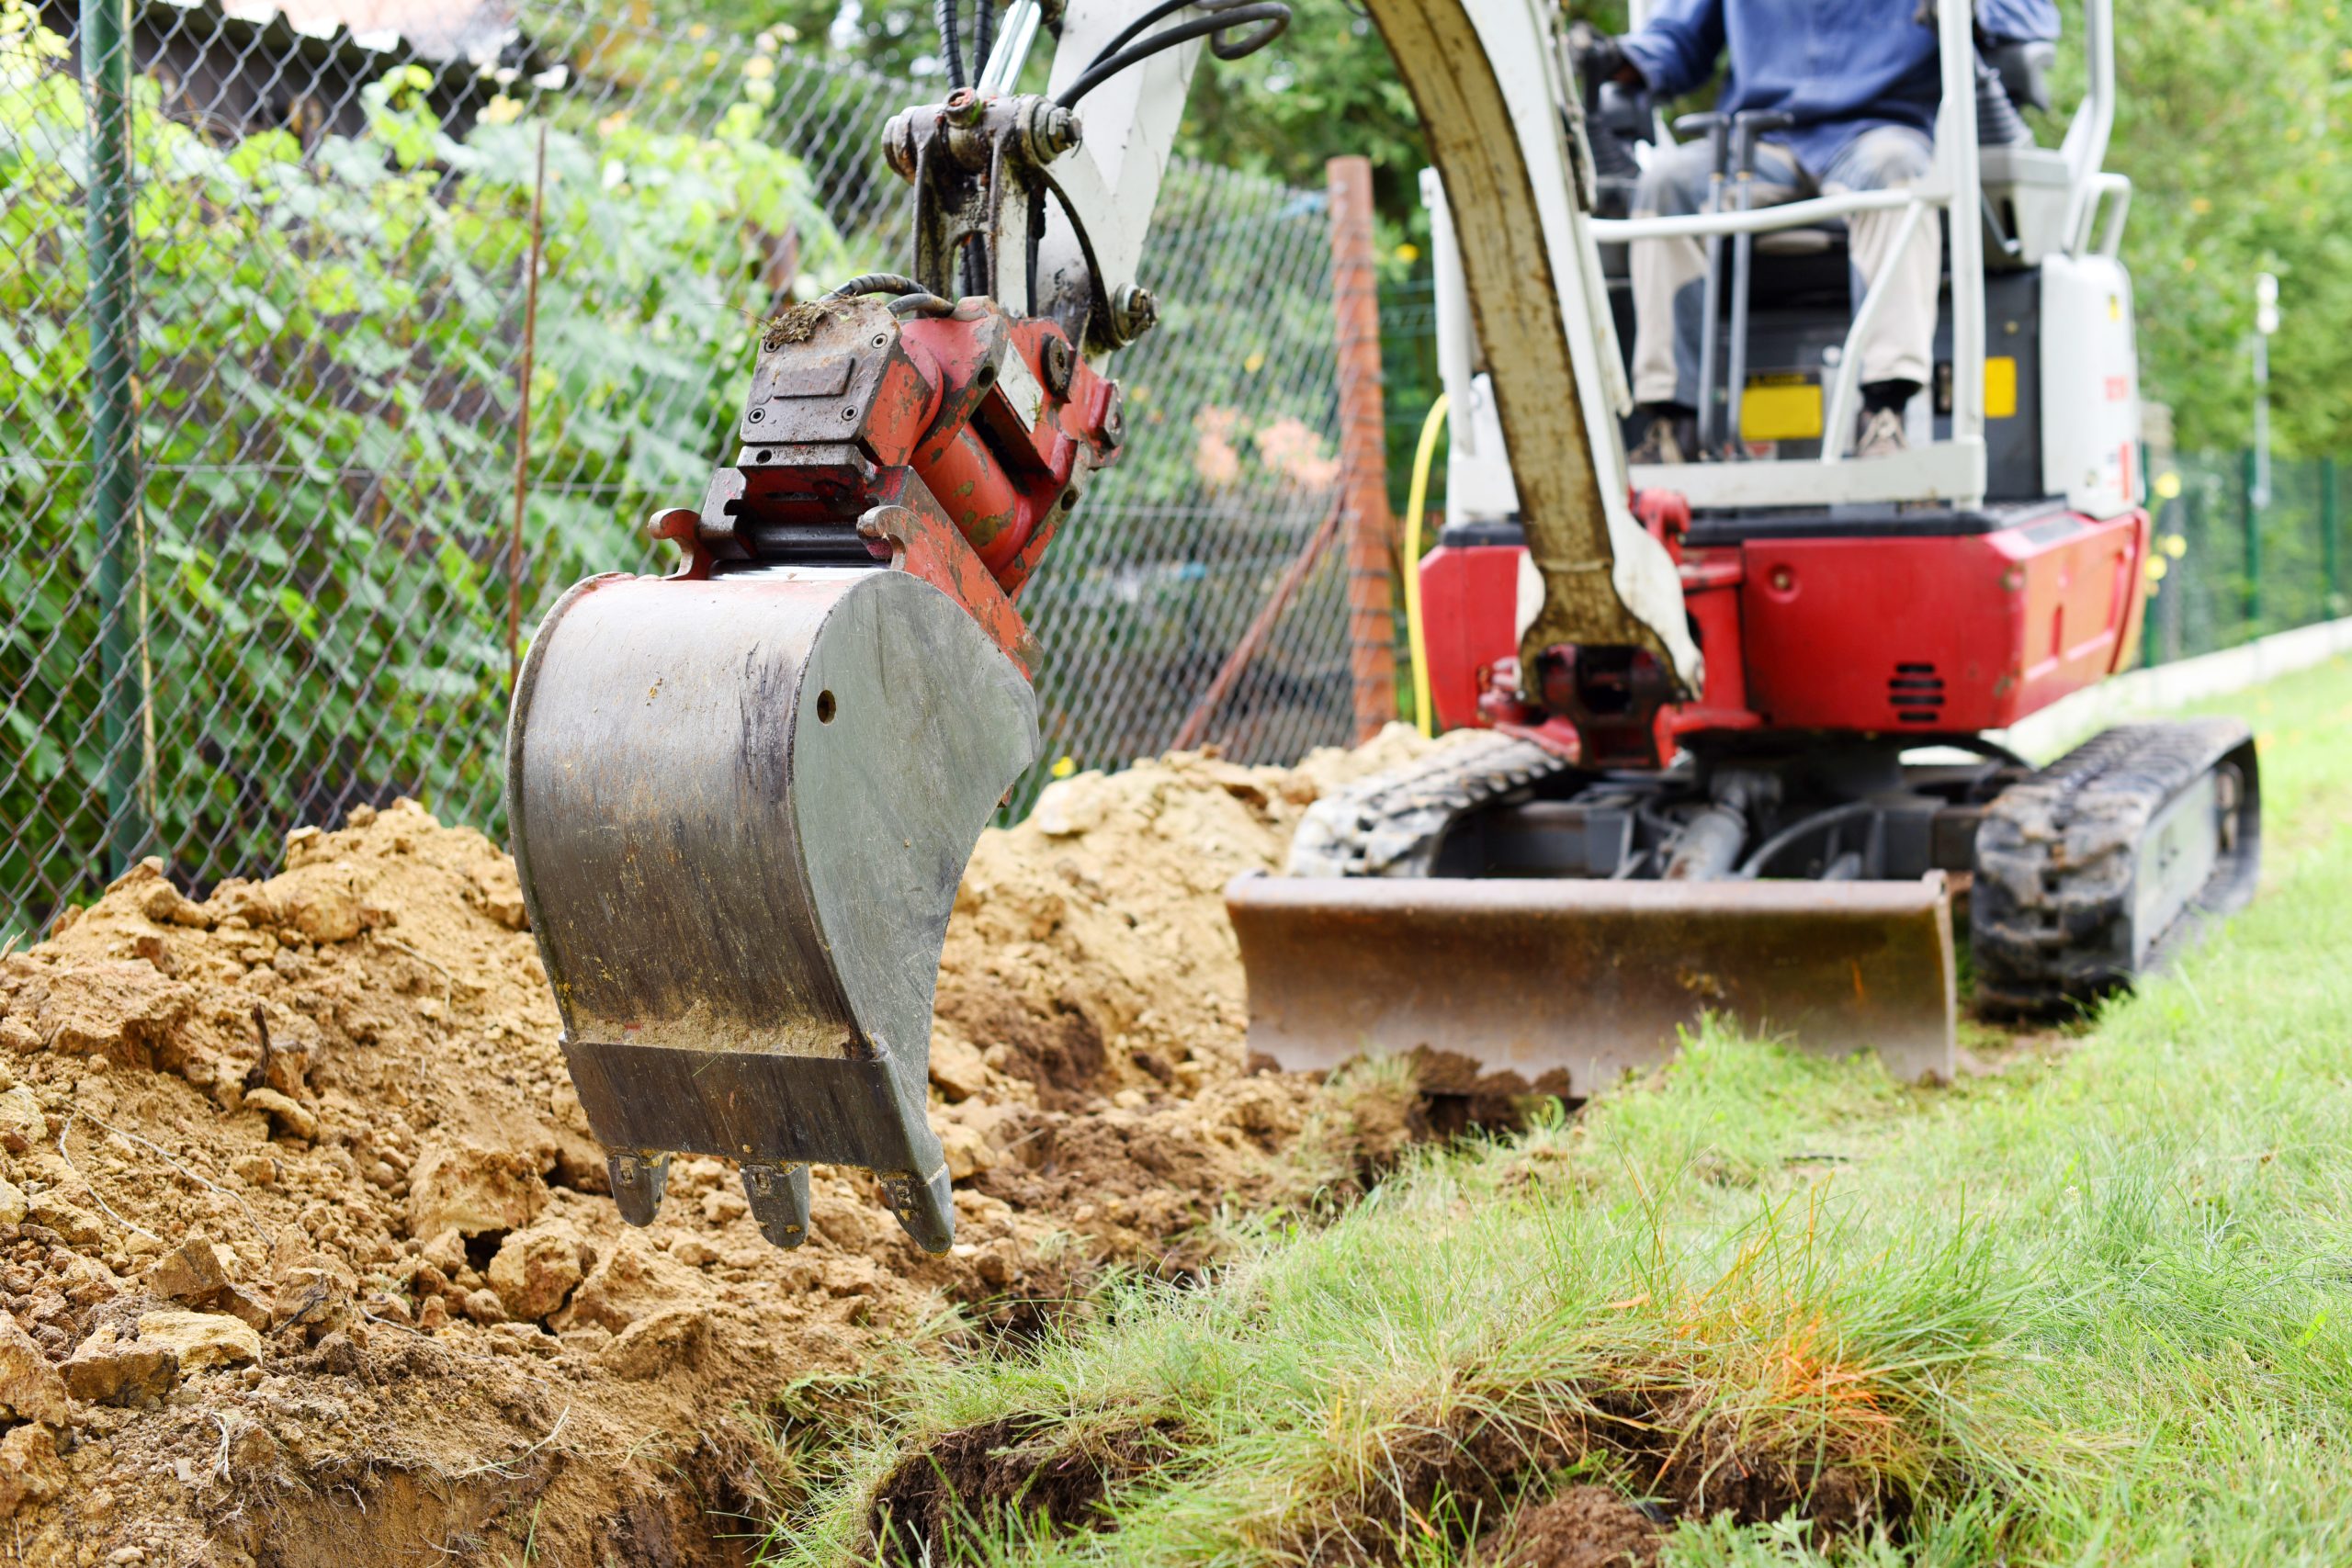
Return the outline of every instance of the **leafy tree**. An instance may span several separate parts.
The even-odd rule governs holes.
[[[2352,318],[2352,170],[2342,155],[2346,95],[2352,93],[2352,51],[2338,6],[2306,0],[2135,0],[2119,16],[2118,66],[2121,96],[2109,166],[2132,176],[2135,188],[2124,253],[2134,272],[2145,395],[2172,404],[2181,447],[2236,447],[2250,439],[2251,390],[2247,340],[2254,319],[2254,274],[2266,269],[2280,276],[2285,328],[2271,346],[2275,430],[2281,450],[2322,455],[2352,446],[2352,340],[2335,327]],[[2081,81],[2078,39],[2068,51],[2061,91]]]

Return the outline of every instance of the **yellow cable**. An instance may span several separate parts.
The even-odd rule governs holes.
[[[1414,704],[1418,728],[1424,738],[1433,736],[1434,728],[1419,577],[1424,516],[1432,457],[1448,408],[1448,397],[1442,391],[1430,404],[1419,436],[1409,487],[1404,534],[1403,585]]]

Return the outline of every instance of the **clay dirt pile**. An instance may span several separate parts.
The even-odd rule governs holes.
[[[1108,1265],[1178,1273],[1213,1258],[1222,1217],[1343,1197],[1408,1137],[1408,1096],[1373,1077],[1334,1087],[1243,1070],[1243,980],[1218,894],[1231,874],[1276,865],[1302,810],[1324,788],[1406,757],[1421,742],[1398,729],[1354,753],[1319,753],[1295,769],[1243,766],[1193,753],[1056,784],[1025,824],[984,837],[960,894],[939,977],[933,1109],[957,1181],[958,1244],[936,1258],[906,1241],[862,1174],[817,1172],[811,1242],[789,1253],[762,1243],[729,1165],[681,1159],[655,1225],[623,1227],[556,1044],[558,1027],[509,860],[488,840],[406,803],[289,836],[283,873],[191,901],[150,862],[34,949],[0,961],[0,1536],[28,1563],[356,1564],[431,1560],[639,1565],[740,1561],[791,1484],[762,1419],[785,1386],[917,1339],[933,1351],[1035,1326]]]

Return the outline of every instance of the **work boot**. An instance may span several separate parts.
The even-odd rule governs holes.
[[[1628,463],[1637,465],[1681,464],[1690,460],[1683,437],[1686,421],[1669,413],[1657,413],[1648,417],[1646,424],[1642,426],[1640,436],[1628,453]]]
[[[1860,418],[1852,456],[1865,458],[1899,453],[1907,449],[1907,431],[1903,412],[1895,407],[1864,411]]]

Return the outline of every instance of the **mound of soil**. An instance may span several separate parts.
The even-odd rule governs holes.
[[[150,862],[34,950],[0,961],[0,1519],[19,1560],[33,1563],[357,1564],[434,1559],[649,1565],[737,1561],[773,1514],[779,1472],[758,1416],[784,1385],[940,1324],[1019,1328],[1105,1262],[1191,1269],[1208,1254],[1201,1227],[1221,1206],[1284,1207],[1378,1165],[1408,1135],[1405,1096],[1243,1072],[1244,988],[1218,893],[1233,874],[1276,865],[1302,809],[1322,790],[1409,755],[1420,741],[1397,729],[1365,748],[1279,770],[1189,754],[1056,784],[1025,824],[984,837],[960,895],[940,973],[933,1107],[957,1182],[958,1244],[935,1258],[906,1241],[861,1173],[816,1173],[811,1242],[790,1253],[763,1244],[725,1161],[679,1159],[655,1224],[624,1228],[555,1043],[559,1027],[508,859],[487,840],[406,803],[289,836],[284,873],[191,902]]]

